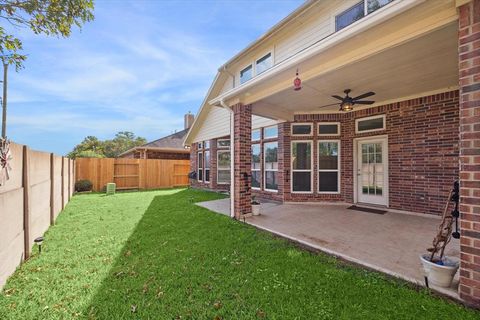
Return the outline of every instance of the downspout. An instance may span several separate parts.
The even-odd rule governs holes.
[[[234,180],[234,172],[235,174],[234,167],[235,156],[234,139],[234,113],[232,109],[227,105],[225,104],[224,99],[220,100],[220,105],[224,108],[229,111],[230,115],[230,151],[231,163],[230,174],[231,178],[230,185],[230,217],[233,218],[235,217],[234,198],[235,185]]]

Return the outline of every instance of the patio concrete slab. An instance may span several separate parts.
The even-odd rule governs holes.
[[[246,222],[259,228],[298,242],[302,244],[384,273],[424,286],[424,273],[418,257],[431,245],[440,221],[439,217],[393,212],[389,211],[383,215],[347,209],[351,204],[304,204],[298,203],[292,204],[262,203],[262,215],[247,218]],[[213,211],[229,215],[230,199],[221,199],[197,204]],[[433,287],[434,290],[457,299],[458,273],[451,288],[443,288]],[[460,246],[458,240],[453,239],[447,247],[446,254],[450,256],[459,257],[460,253]]]
[[[262,215],[248,218],[247,222],[258,227],[337,256],[342,258],[420,285],[424,286],[424,275],[419,256],[426,252],[426,248],[431,246],[433,238],[436,234],[440,221],[438,217],[392,212],[388,212],[383,215],[347,209],[350,204],[284,204],[273,209],[267,208],[262,211]],[[451,288],[432,288],[442,293],[458,299],[458,273]],[[459,240],[453,239],[446,249],[446,255],[456,257],[460,256]]]

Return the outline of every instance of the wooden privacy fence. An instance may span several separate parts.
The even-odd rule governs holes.
[[[71,198],[74,187],[74,161],[67,158],[44,152],[30,150],[28,146],[11,143],[10,147],[12,155],[10,177],[0,188],[0,288],[5,284],[6,280],[15,270],[22,261],[30,256],[34,239],[43,235],[50,225],[54,224],[55,219]]]
[[[116,183],[117,190],[136,189],[150,189],[167,188],[183,186],[189,186],[188,174],[190,169],[190,160],[144,159],[104,158],[79,158],[75,160],[76,166],[76,181],[86,179],[91,181],[93,185],[94,191],[102,191],[106,184],[112,182]]]

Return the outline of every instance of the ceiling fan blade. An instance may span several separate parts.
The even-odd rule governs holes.
[[[365,93],[354,98],[351,99],[355,100],[359,100],[364,98],[369,97],[373,95],[375,95],[375,93],[373,92],[369,92]]]
[[[354,101],[354,104],[366,105],[370,105],[376,102],[374,101]]]
[[[332,97],[337,99],[343,102],[344,98],[341,97],[337,95],[333,95]]]
[[[326,105],[324,105],[317,108],[321,108],[337,105],[339,105],[341,103],[335,103]]]

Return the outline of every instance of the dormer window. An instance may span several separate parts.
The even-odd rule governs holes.
[[[252,79],[253,75],[253,69],[252,65],[247,66],[247,67],[240,71],[240,83],[242,84],[251,79]]]
[[[256,73],[257,75],[263,72],[272,67],[273,63],[272,55],[273,54],[269,53],[268,54],[264,56],[256,61]]]

